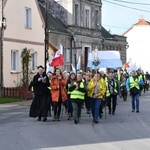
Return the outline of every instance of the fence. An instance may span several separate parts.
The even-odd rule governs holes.
[[[32,97],[32,92],[28,92],[27,87],[4,87],[4,96],[9,97],[16,98],[31,99]]]

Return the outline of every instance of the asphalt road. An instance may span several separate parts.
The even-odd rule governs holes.
[[[32,118],[28,117],[30,105],[19,105],[15,104],[5,105],[0,105],[0,150],[150,150],[150,92],[145,92],[140,98],[140,113],[131,112],[131,104],[130,97],[127,98],[129,99],[125,102],[119,99],[119,103],[116,110],[116,115],[107,115],[107,119],[105,116],[101,119],[99,124],[92,124],[92,118],[86,115],[84,107],[82,111],[82,116],[80,124],[75,125],[73,121],[67,121],[67,115],[64,113],[62,120],[59,122],[53,122],[52,117],[48,117],[48,122],[37,121],[37,119]]]

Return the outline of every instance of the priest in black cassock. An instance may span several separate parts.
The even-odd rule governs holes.
[[[50,100],[51,96],[50,95],[50,88],[49,90],[50,84],[49,79],[45,72],[44,71],[44,67],[42,66],[40,66],[36,69],[38,69],[38,73],[33,77],[33,81],[32,86],[33,84],[34,93],[35,95],[31,105],[29,115],[30,117],[34,117],[34,118],[38,117],[38,121],[41,121],[42,118],[44,122],[47,121],[48,112],[49,108]]]

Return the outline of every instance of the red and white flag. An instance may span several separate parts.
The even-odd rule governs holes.
[[[134,62],[130,57],[129,62],[128,60],[126,67],[127,65],[126,70],[127,68],[127,72],[129,72],[129,73],[134,70],[137,70],[137,66],[136,62]]]
[[[55,66],[60,66],[64,65],[64,61],[63,52],[63,48],[61,44],[60,45],[60,49],[56,51],[56,53],[53,59],[52,58],[52,63],[51,61],[50,66],[57,67]]]

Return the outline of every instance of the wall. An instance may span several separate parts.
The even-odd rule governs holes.
[[[150,71],[149,54],[150,46],[149,42],[150,43],[149,35],[150,33],[150,25],[136,25],[138,26],[133,26],[133,27],[129,32],[124,35],[127,36],[127,41],[129,44],[129,48],[127,50],[127,61],[131,60],[130,59],[131,57],[132,62],[137,64],[137,67],[141,67],[144,71]]]
[[[5,16],[7,19],[7,29],[5,30],[4,37],[4,50],[3,48],[4,56],[4,67],[3,71],[4,77],[4,86],[7,87],[11,87],[15,86],[14,81],[17,82],[18,78],[20,78],[21,73],[22,69],[21,63],[21,59],[20,54],[21,56],[21,51],[26,47],[35,51],[38,53],[38,65],[44,65],[44,35],[43,22],[40,15],[37,5],[36,0],[27,0],[23,1],[13,0],[8,0],[5,6],[4,11]],[[12,74],[11,69],[11,51],[12,49],[17,50],[19,50],[19,71],[14,74]],[[25,7],[27,7],[31,8],[32,14],[32,29],[26,29],[24,24],[25,16]]]

